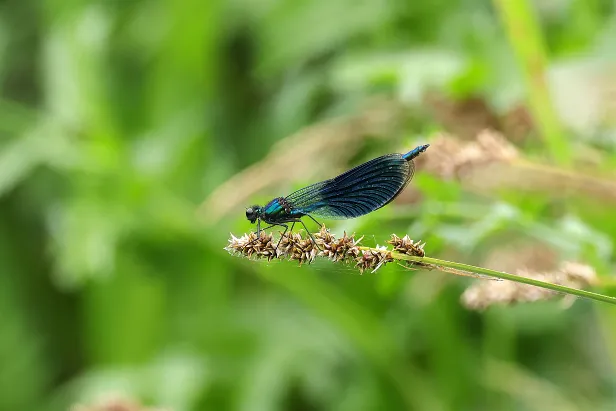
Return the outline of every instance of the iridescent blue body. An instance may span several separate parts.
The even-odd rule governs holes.
[[[384,206],[396,198],[412,179],[415,169],[413,160],[428,148],[428,144],[419,146],[405,154],[390,154],[379,157],[362,164],[334,178],[316,183],[296,191],[288,196],[275,198],[262,207],[257,205],[252,206],[246,209],[246,216],[252,223],[257,222],[260,233],[260,219],[272,226],[280,225],[288,229],[287,223],[301,223],[306,228],[301,218],[306,216],[318,223],[313,216],[318,216],[330,219],[346,219],[358,217],[367,214]]]

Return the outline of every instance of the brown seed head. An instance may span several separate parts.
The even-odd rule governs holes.
[[[304,239],[298,234],[298,238],[294,238],[295,242],[291,251],[289,254],[289,259],[298,261],[300,264],[307,263],[311,263],[315,258],[317,256],[318,250],[310,238]]]
[[[498,132],[491,130],[486,130],[478,134],[474,141],[463,142],[448,135],[443,134],[431,142],[431,151],[417,160],[421,165],[422,169],[445,179],[461,178],[474,168],[493,163],[508,163],[517,158],[519,154],[516,148]]]
[[[467,308],[475,310],[483,310],[493,305],[510,305],[518,303],[552,299],[559,294],[554,291],[530,285],[509,281],[481,281],[467,288],[461,298],[462,302]],[[517,274],[521,276],[568,287],[580,289],[588,287],[596,282],[596,275],[593,268],[583,264],[568,262],[564,262],[558,270],[544,273],[540,273],[523,270],[518,270]]]
[[[240,254],[250,258],[253,257],[267,258],[269,261],[277,256],[275,245],[273,241],[273,235],[270,233],[268,234],[262,231],[259,236],[252,232],[244,235],[238,238],[232,235],[228,245],[225,249],[230,252],[236,254]]]
[[[386,263],[394,261],[391,252],[384,247],[378,247],[375,249],[365,250],[361,250],[361,254],[355,258],[356,266],[362,274],[366,270],[370,270],[373,272],[379,268]]]
[[[334,262],[352,262],[362,273],[369,269],[374,271],[383,265],[394,260],[391,252],[385,246],[366,250],[360,250],[360,243],[363,237],[356,239],[354,234],[348,235],[345,231],[341,238],[336,238],[324,225],[319,232],[314,234],[315,243],[308,235],[304,238],[301,234],[287,232],[279,239],[275,239],[271,233],[260,232],[259,238],[253,231],[238,238],[232,235],[228,245],[225,249],[231,253],[248,257],[273,259],[274,258],[294,260],[301,264],[313,262],[317,256],[326,258]],[[415,242],[406,235],[403,239],[393,235],[390,243],[394,245],[396,251],[416,256],[424,256],[423,243]]]
[[[394,247],[394,251],[413,256],[424,257],[425,253],[423,249],[426,243],[421,243],[421,241],[415,242],[407,235],[402,238],[398,237],[396,234],[392,234],[391,239],[387,242]]]
[[[330,259],[331,260],[337,262],[345,260],[353,260],[361,254],[358,246],[362,238],[356,240],[353,235],[349,236],[344,232],[343,237],[338,239],[323,227],[319,233],[315,234],[318,243],[322,248],[320,255]]]

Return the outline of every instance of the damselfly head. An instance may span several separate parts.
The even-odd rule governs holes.
[[[251,223],[255,223],[256,221],[260,216],[261,211],[261,207],[257,205],[249,206],[246,210],[246,217]]]

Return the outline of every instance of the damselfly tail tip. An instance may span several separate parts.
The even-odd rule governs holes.
[[[404,155],[403,158],[407,160],[407,161],[411,161],[422,153],[426,151],[430,145],[431,144],[426,144],[418,146]]]
[[[422,153],[426,151],[430,146],[430,144],[425,144],[417,147],[416,149],[418,153]]]

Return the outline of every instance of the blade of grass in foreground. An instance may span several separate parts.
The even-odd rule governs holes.
[[[569,164],[571,155],[569,146],[551,99],[547,78],[547,61],[543,37],[538,21],[529,0],[494,0],[495,7],[500,11],[501,18],[512,46],[515,52],[518,63],[525,77],[529,104],[535,121],[553,158],[561,165]]]

